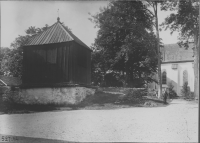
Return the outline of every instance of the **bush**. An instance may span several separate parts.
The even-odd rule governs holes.
[[[13,86],[9,87],[5,87],[5,88],[1,94],[0,101],[1,99],[0,103],[3,111],[4,110],[5,111],[15,109],[16,106],[19,102],[20,104],[21,99],[22,98],[18,96],[19,92],[19,88],[15,87],[11,87]]]
[[[174,88],[174,84],[173,86],[172,82],[169,82],[168,84],[169,98],[172,99],[178,97],[176,92],[175,92],[173,88]]]
[[[188,82],[185,82],[183,85],[183,87],[181,91],[182,96],[186,98],[190,98],[190,89],[188,85]]]
[[[194,92],[190,92],[190,98],[195,99]]]

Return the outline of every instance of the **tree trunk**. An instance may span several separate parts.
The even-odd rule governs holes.
[[[127,87],[128,86],[129,78],[128,66],[126,62],[125,64],[125,69],[126,73],[125,78],[125,87]]]
[[[200,40],[200,36],[197,35],[200,35],[199,33],[200,33],[200,5],[199,7],[199,32],[198,34],[197,29],[196,32],[194,34],[194,93],[195,99],[199,99],[199,52]]]
[[[194,93],[195,99],[198,99],[199,97],[199,44],[198,33],[196,33],[194,37],[194,45],[195,43],[194,50]]]
[[[198,99],[199,93],[199,78],[198,71],[199,73],[198,66],[198,61],[197,54],[197,50],[195,47],[195,54],[196,52],[194,59],[194,95],[196,99]]]
[[[132,67],[129,72],[130,72],[130,78],[129,87],[134,87],[133,74],[133,72]]]
[[[196,55],[195,53],[196,57],[194,63],[195,63],[194,66],[194,71],[196,71],[194,75],[195,77],[195,84],[194,91],[194,95],[196,99],[199,99],[199,56],[200,42],[200,5],[199,7],[199,30],[197,34],[198,36],[197,35],[197,40],[198,42],[196,44]]]

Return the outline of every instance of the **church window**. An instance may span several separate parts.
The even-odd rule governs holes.
[[[167,82],[167,75],[166,71],[163,71],[162,74],[162,84],[166,84]]]
[[[188,82],[188,74],[187,70],[184,70],[183,73],[183,83]]]

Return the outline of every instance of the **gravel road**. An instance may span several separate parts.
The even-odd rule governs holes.
[[[196,103],[189,102],[179,99],[174,99],[169,106],[165,107],[151,107],[153,108],[138,107],[108,110],[79,110],[67,111],[45,112],[26,114],[19,114],[5,115],[7,114],[0,115],[0,134],[3,134],[38,138],[54,139],[70,141],[93,142],[106,142],[110,141],[115,142],[119,141],[130,142],[128,141],[137,142],[198,142],[198,104]]]

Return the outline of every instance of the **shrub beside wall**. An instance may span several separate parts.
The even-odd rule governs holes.
[[[185,82],[183,85],[181,92],[182,96],[186,98],[193,98],[193,94],[191,93],[190,88],[188,85],[188,82]]]
[[[19,88],[15,87],[14,87],[5,86],[1,88],[1,94],[0,92],[2,99],[2,101],[5,102],[15,102],[13,101],[17,100],[19,91]]]
[[[178,97],[177,94],[174,89],[174,84],[173,86],[172,82],[169,82],[168,84],[169,94],[169,98],[172,99]]]
[[[0,87],[0,107],[1,111],[5,111],[10,109],[13,108],[16,103],[15,100],[17,100],[19,91],[19,89],[15,87],[5,86],[4,87]]]

